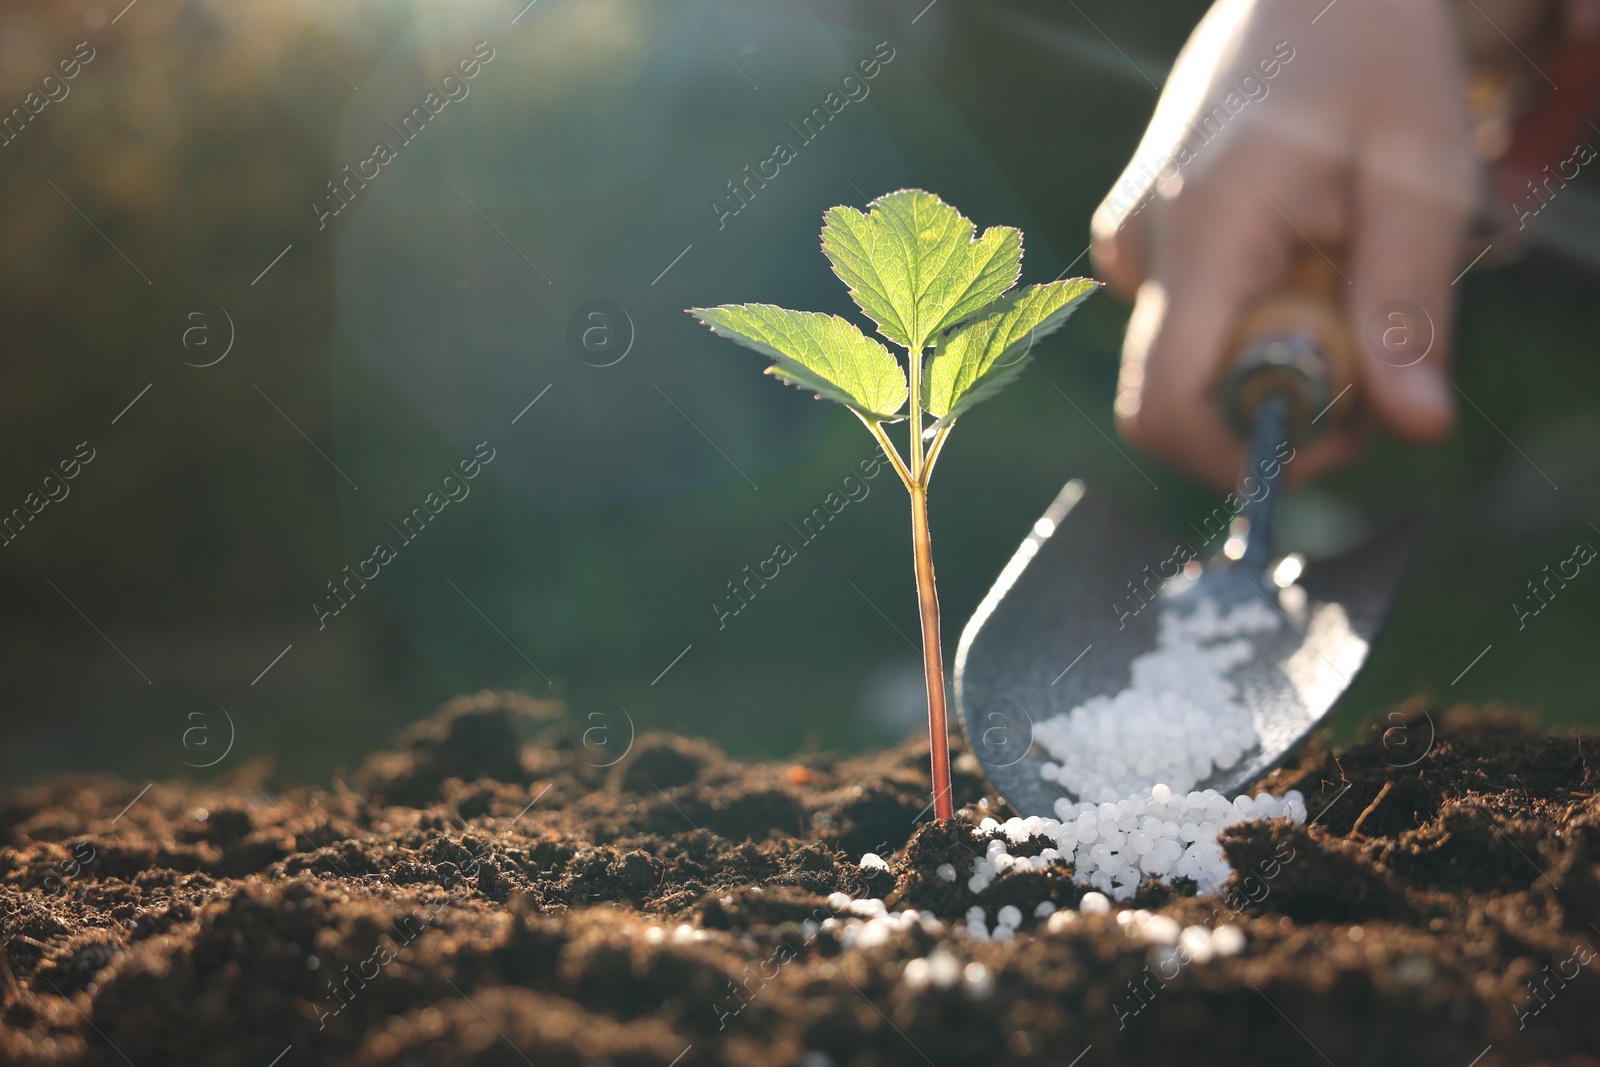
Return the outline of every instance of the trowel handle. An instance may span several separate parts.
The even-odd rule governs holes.
[[[1333,413],[1322,414],[1354,379],[1356,352],[1339,303],[1344,283],[1335,265],[1316,250],[1308,250],[1294,265],[1285,286],[1247,309],[1230,345],[1234,360],[1219,392],[1223,410],[1234,431],[1246,442],[1253,440],[1257,409],[1268,394],[1282,393],[1287,403],[1285,426],[1290,441],[1305,441],[1338,419]],[[1341,405],[1341,411],[1351,411],[1351,405]]]

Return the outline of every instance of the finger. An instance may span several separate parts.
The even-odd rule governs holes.
[[[1144,244],[1148,215],[1146,209],[1150,198],[1146,189],[1134,187],[1130,179],[1131,170],[1126,171],[1096,210],[1091,220],[1090,247],[1091,262],[1095,275],[1108,283],[1113,292],[1125,297],[1132,297],[1145,277]]]
[[[1350,284],[1350,320],[1358,342],[1358,376],[1367,404],[1380,423],[1402,438],[1423,442],[1438,439],[1450,429],[1455,405],[1449,379],[1452,340],[1453,290],[1473,182],[1471,165],[1462,152],[1464,122],[1449,99],[1417,98],[1410,116],[1375,122],[1360,149],[1356,185],[1356,222],[1347,268]]]
[[[1219,488],[1233,487],[1243,451],[1222,417],[1215,395],[1226,347],[1244,307],[1270,286],[1286,260],[1283,241],[1263,214],[1261,204],[1244,199],[1255,195],[1248,184],[1232,181],[1190,188],[1181,205],[1157,219],[1151,275],[1140,287],[1125,340],[1116,408],[1119,427],[1129,441]]]

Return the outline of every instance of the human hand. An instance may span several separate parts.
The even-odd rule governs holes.
[[[1476,179],[1468,135],[1459,47],[1444,0],[1397,0],[1381,4],[1359,0],[1217,0],[1181,52],[1136,155],[1092,220],[1092,253],[1098,274],[1136,302],[1125,339],[1115,412],[1120,430],[1132,443],[1221,488],[1234,486],[1243,449],[1224,421],[1215,398],[1240,314],[1275,288],[1308,244],[1339,266],[1344,317],[1357,348],[1356,392],[1375,421],[1409,441],[1433,441],[1449,430],[1454,408],[1448,376],[1453,281]],[[1407,301],[1423,312],[1410,326],[1433,333],[1425,358],[1399,357],[1367,342],[1369,318],[1392,301]],[[1298,482],[1352,459],[1362,447],[1363,426],[1341,420],[1299,452],[1287,476]]]

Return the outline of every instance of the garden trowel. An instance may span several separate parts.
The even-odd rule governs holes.
[[[1106,498],[1075,480],[1067,483],[1007,564],[962,633],[955,660],[954,695],[969,745],[1002,798],[1024,815],[1052,815],[1057,799],[1082,800],[1040,774],[1050,756],[1034,739],[1034,727],[1099,695],[1112,696],[1130,686],[1132,659],[1156,647],[1159,618],[1173,597],[1200,595],[1226,611],[1253,599],[1267,603],[1284,624],[1252,639],[1253,655],[1227,675],[1252,718],[1260,741],[1232,767],[1218,769],[1195,787],[1231,795],[1277,764],[1316,728],[1363,665],[1402,579],[1419,522],[1407,518],[1341,557],[1307,562],[1297,554],[1274,557],[1271,536],[1283,470],[1293,451],[1335,419],[1332,410],[1353,381],[1354,349],[1334,301],[1335,267],[1317,254],[1300,261],[1286,290],[1255,306],[1244,318],[1234,344],[1235,362],[1219,391],[1220,403],[1248,452],[1238,492],[1206,524],[1205,533],[1226,537],[1222,550],[1207,559],[1201,537],[1175,544],[1119,514]]]

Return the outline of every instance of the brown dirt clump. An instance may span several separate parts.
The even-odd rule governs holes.
[[[1262,785],[1305,792],[1312,821],[1243,823],[1223,836],[1236,877],[1213,898],[1151,886],[1133,903],[1189,925],[1237,927],[1243,951],[1172,970],[1113,913],[1048,922],[1031,917],[1043,900],[1070,909],[1083,893],[1063,869],[1011,871],[976,899],[966,888],[980,817],[1007,814],[966,755],[957,760],[958,821],[945,827],[928,822],[925,743],[857,758],[806,755],[802,762],[733,762],[706,742],[663,734],[640,735],[622,760],[599,759],[559,708],[507,693],[457,700],[342,784],[275,795],[248,777],[206,785],[64,778],[0,798],[0,1064],[427,1065],[667,1065],[1108,1064],[1600,1064],[1600,808],[1594,736],[1545,736],[1507,714],[1408,708],[1343,752],[1312,747]],[[859,923],[827,902],[838,891],[932,914],[871,945],[855,944]],[[1011,942],[974,941],[960,925],[972,905],[1018,905],[1029,918]],[[956,982],[907,981],[908,964],[954,956]],[[855,863],[868,850],[890,859],[890,872],[866,873]]]

